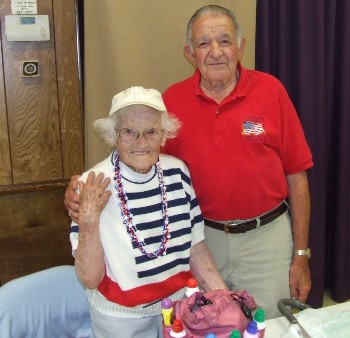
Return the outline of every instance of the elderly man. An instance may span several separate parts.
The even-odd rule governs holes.
[[[308,261],[310,254],[308,243],[310,201],[306,169],[312,168],[313,162],[299,119],[286,91],[280,82],[270,75],[243,68],[239,61],[243,55],[245,42],[235,17],[231,11],[217,5],[208,5],[197,10],[189,21],[187,29],[187,44],[184,49],[186,56],[197,67],[193,76],[168,88],[163,95],[167,109],[181,120],[182,127],[177,137],[168,141],[162,151],[180,158],[188,164],[199,204],[205,219],[205,237],[219,271],[229,287],[235,289],[245,289],[254,296],[258,304],[265,309],[267,318],[272,318],[280,315],[276,305],[279,299],[293,297],[301,301],[306,301],[311,285]],[[77,216],[78,205],[72,189],[76,184],[73,179],[66,193],[65,203],[73,218]]]
[[[308,183],[306,171],[313,165],[312,157],[295,110],[285,90],[279,81],[268,74],[244,69],[239,61],[242,57],[245,45],[239,26],[232,12],[219,6],[205,6],[197,11],[189,21],[187,29],[187,44],[184,49],[186,55],[197,67],[193,76],[168,88],[163,95],[167,108],[179,118],[183,125],[177,138],[169,141],[162,151],[183,159],[189,166],[198,200],[205,218],[205,231],[207,242],[218,268],[227,284],[233,289],[247,289],[265,309],[268,318],[280,315],[275,305],[280,298],[293,297],[301,301],[306,301],[311,284],[308,263],[308,240],[310,205]],[[286,198],[289,202],[291,219],[287,211]]]

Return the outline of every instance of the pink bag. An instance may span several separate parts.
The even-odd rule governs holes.
[[[257,305],[253,298],[245,291],[219,290],[209,292],[197,292],[193,294],[188,298],[177,301],[174,306],[174,319],[181,319],[185,330],[187,331],[188,337],[204,337],[208,333],[214,333],[217,338],[225,338],[229,337],[232,331],[236,329],[243,333],[252,317],[251,310],[257,307]]]

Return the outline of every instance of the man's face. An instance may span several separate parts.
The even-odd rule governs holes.
[[[236,31],[229,17],[225,16],[214,16],[209,13],[200,17],[194,22],[192,30],[192,51],[189,46],[185,46],[185,53],[197,66],[201,74],[202,82],[205,81],[214,84],[219,82],[224,83],[230,83],[236,79],[236,71],[237,63],[243,54],[244,40],[241,46],[238,45]]]

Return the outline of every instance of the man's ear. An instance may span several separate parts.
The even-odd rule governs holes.
[[[192,65],[192,66],[196,67],[196,64],[191,47],[188,44],[184,46],[183,51],[184,54],[186,58]]]
[[[241,38],[239,48],[238,57],[241,62],[242,57],[243,57],[246,44],[246,40],[245,38]]]

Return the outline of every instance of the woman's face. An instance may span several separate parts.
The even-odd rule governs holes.
[[[164,133],[162,132],[161,123],[161,115],[162,113],[150,107],[143,105],[134,105],[123,108],[123,112],[119,112],[118,119],[118,134],[115,146],[119,155],[120,161],[128,166],[137,173],[148,173],[153,165],[157,162],[159,155]],[[133,135],[137,137],[135,141]],[[153,136],[158,134],[160,137]],[[137,135],[139,131],[138,138]]]

